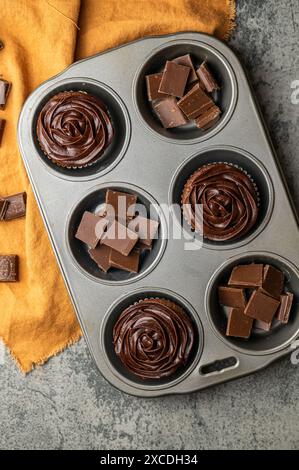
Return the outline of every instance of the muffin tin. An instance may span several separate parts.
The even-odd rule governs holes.
[[[97,366],[107,380],[122,391],[139,396],[153,396],[194,391],[251,373],[262,368],[291,351],[291,342],[299,336],[299,294],[299,240],[298,223],[273,150],[243,69],[233,52],[224,44],[213,37],[197,33],[181,33],[174,35],[146,38],[78,62],[43,84],[30,95],[21,112],[18,129],[19,144],[24,162],[57,259],[86,340]],[[123,309],[140,299],[150,297],[169,298],[183,307],[192,319],[197,331],[196,347],[186,368],[168,380],[151,382],[136,379],[123,368],[114,352],[112,341],[112,331],[114,322]],[[169,218],[159,205],[179,204],[184,183],[194,170],[203,165],[219,161],[231,163],[240,167],[250,175],[258,187],[260,199],[260,215],[257,225],[242,238],[231,242],[188,241],[188,227],[182,228],[186,238],[175,238],[172,233],[181,228],[182,219],[179,207],[174,208]],[[145,260],[138,274],[99,272],[74,234],[84,210],[94,210],[101,206],[106,188],[136,193],[140,202],[154,205],[154,217],[160,220],[159,238]],[[52,96],[62,90],[83,90],[97,95],[107,104],[116,132],[115,140],[98,163],[87,168],[70,170],[57,167],[40,150],[35,131],[37,117],[42,106]],[[226,281],[232,265],[253,261],[269,262],[285,272],[286,286],[296,295],[289,324],[268,333],[255,334],[249,341],[225,337],[225,316],[217,301],[217,285]],[[203,133],[192,124],[176,129],[163,129],[152,113],[146,97],[145,75],[159,71],[166,61],[189,52],[199,64],[205,58],[222,87],[217,100],[222,110],[221,120],[211,129]]]

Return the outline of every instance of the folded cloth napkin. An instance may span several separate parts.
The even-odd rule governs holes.
[[[6,119],[7,123],[0,149],[0,197],[23,191],[27,191],[27,218],[6,222],[0,222],[0,254],[18,254],[20,259],[20,283],[0,283],[0,335],[23,372],[29,372],[35,365],[40,364],[80,338],[81,332],[57,265],[18,151],[16,132],[18,117],[26,96],[43,81],[61,71],[76,58],[81,58],[147,35],[158,35],[188,30],[205,32],[226,40],[234,27],[235,1],[229,0],[81,0],[1,0],[1,23],[0,38],[6,46],[0,53],[0,74],[13,85],[5,111],[0,111],[0,118]]]

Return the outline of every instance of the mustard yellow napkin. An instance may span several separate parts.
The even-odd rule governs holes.
[[[8,222],[0,222],[0,254],[18,254],[20,258],[20,282],[14,284],[0,283],[0,336],[4,341],[23,372],[29,372],[34,365],[43,363],[50,357],[80,338],[81,333],[36,205],[17,146],[16,133],[18,117],[26,96],[43,81],[62,70],[76,58],[81,58],[147,35],[157,35],[189,30],[205,32],[226,40],[234,26],[235,2],[227,0],[81,0],[35,0],[1,0],[1,23],[0,38],[5,44],[5,49],[0,52],[0,74],[13,85],[6,110],[0,112],[0,118],[6,119],[7,123],[0,152],[0,195],[4,196],[23,191],[28,192],[27,218]]]

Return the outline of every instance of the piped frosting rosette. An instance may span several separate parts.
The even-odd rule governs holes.
[[[191,320],[184,310],[174,302],[159,298],[151,298],[142,300],[130,306],[122,312],[114,326],[113,337],[115,352],[125,367],[133,374],[142,379],[162,379],[173,375],[180,368],[186,365],[193,346],[195,333]]]
[[[204,238],[215,241],[225,241],[234,240],[248,233],[256,223],[259,210],[258,206],[259,202],[258,191],[250,176],[238,167],[227,163],[214,163],[201,167],[192,174],[185,184],[181,200],[184,217],[193,230],[201,234]]]

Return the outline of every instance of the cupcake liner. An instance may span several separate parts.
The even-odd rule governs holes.
[[[243,172],[251,182],[253,186],[256,196],[257,207],[260,208],[260,195],[259,190],[253,178],[250,173],[245,170],[239,165],[224,161],[216,161],[218,162],[213,162],[203,165],[199,166],[188,178],[184,186],[181,196],[181,206],[184,219],[192,231],[203,237],[203,239],[208,240],[212,240],[194,228],[192,226],[190,222],[187,218],[185,213],[182,207],[183,205],[183,196],[186,186],[187,188],[188,183],[192,176],[196,174],[199,169],[204,168],[218,164],[225,164],[235,168]],[[233,237],[228,240],[217,240],[218,243],[229,241],[235,241],[243,235],[239,235],[241,236]],[[244,235],[248,234],[246,231]]]

